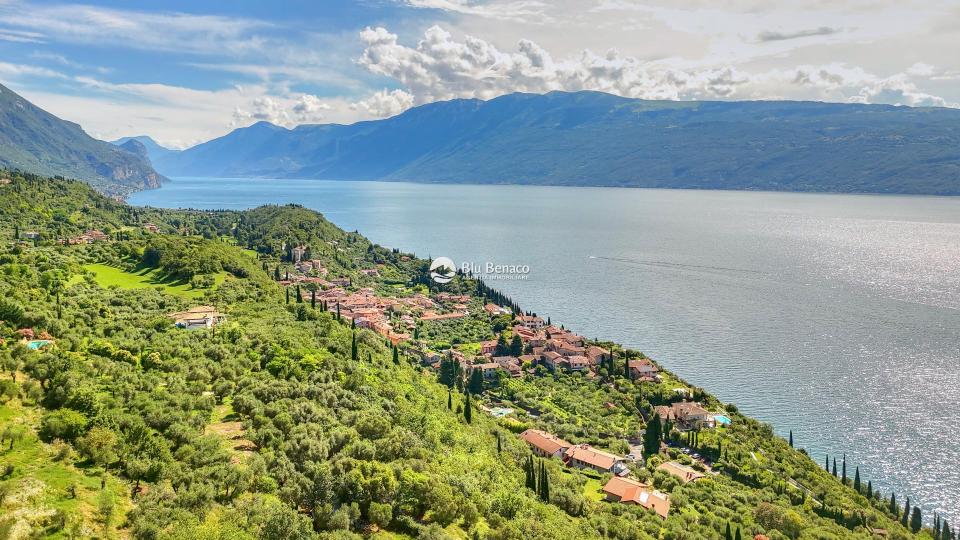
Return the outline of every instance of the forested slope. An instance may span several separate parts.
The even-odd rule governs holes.
[[[539,479],[550,484],[548,494],[525,487],[531,452],[516,433],[533,426],[614,451],[651,422],[651,407],[672,401],[671,388],[684,383],[666,372],[661,383],[633,382],[614,366],[595,380],[575,374],[535,374],[487,383],[471,395],[473,382],[446,380],[422,366],[414,347],[457,343],[466,351],[506,322],[477,309],[456,324],[434,323],[395,351],[383,337],[311,304],[307,293],[294,300],[275,277],[290,271],[289,247],[307,244],[332,275],[351,278],[352,286],[398,296],[441,291],[425,279],[426,261],[373,245],[359,234],[341,231],[314,212],[298,207],[265,207],[245,212],[159,211],[133,208],[109,201],[80,183],[14,175],[0,189],[0,337],[0,438],[0,537],[268,538],[275,539],[337,538],[630,539],[724,538],[727,532],[744,538],[872,538],[876,528],[891,538],[933,537],[929,528],[915,533],[898,522],[882,495],[848,479],[843,482],[759,423],[697,388],[694,392],[707,406],[725,409],[734,422],[731,428],[700,433],[697,443],[667,434],[670,447],[631,464],[631,473],[670,494],[672,506],[666,521],[644,508],[602,501],[597,488],[609,477],[565,468],[558,460],[537,460]],[[685,459],[678,450],[686,444],[713,458],[715,475],[685,485],[656,467],[667,459]],[[175,328],[167,315],[201,303],[214,305],[227,319],[213,328],[192,331]],[[106,283],[89,269],[96,263],[134,274],[149,269],[166,276],[153,287]],[[442,290],[473,295],[471,306],[499,297],[477,282],[458,277]],[[483,411],[496,401],[540,411],[540,415],[497,419]],[[88,245],[57,244],[91,227],[109,231],[110,240]],[[183,282],[194,288],[191,297],[176,293],[171,284]],[[29,229],[40,237],[12,241]],[[26,344],[37,340],[51,341],[32,351]],[[628,352],[607,342],[619,360]],[[158,227],[159,233],[144,231],[146,221]],[[375,277],[360,270],[377,267]]]

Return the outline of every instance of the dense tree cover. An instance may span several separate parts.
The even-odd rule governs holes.
[[[241,213],[155,212],[151,218],[171,233],[188,227],[193,235],[134,235],[109,245],[61,246],[52,242],[5,247],[0,256],[0,368],[0,435],[14,450],[0,454],[0,507],[13,509],[27,489],[44,482],[35,469],[52,459],[42,452],[6,471],[24,437],[35,437],[73,474],[93,484],[72,493],[93,497],[97,512],[63,511],[59,520],[42,513],[0,513],[0,531],[15,526],[68,537],[78,521],[78,536],[125,534],[148,539],[227,538],[480,538],[484,539],[587,538],[643,539],[721,538],[732,523],[737,535],[765,534],[768,538],[871,538],[867,526],[886,529],[891,539],[930,535],[913,515],[898,523],[898,506],[842,483],[770,429],[695,388],[693,393],[712,408],[723,408],[734,421],[730,428],[683,438],[667,423],[661,426],[669,449],[632,465],[633,473],[671,495],[671,514],[665,521],[643,508],[599,501],[598,488],[605,476],[568,470],[557,460],[537,460],[513,433],[533,425],[570,439],[626,453],[626,441],[650,429],[653,407],[678,398],[670,389],[683,383],[666,373],[664,383],[638,383],[625,378],[618,360],[638,353],[613,346],[617,362],[594,380],[580,375],[550,374],[473,385],[455,362],[443,361],[439,375],[422,369],[406,344],[396,349],[372,331],[359,329],[308,301],[285,303],[283,292],[263,268],[286,264],[285,246],[310,244],[313,256],[361,281],[361,268],[381,267],[380,287],[417,291],[424,262],[373,246],[359,235],[338,231],[299,207],[269,207]],[[103,288],[84,276],[81,263],[96,259],[131,264],[137,260],[181,274],[225,270],[232,275],[197,301],[217,305],[229,319],[213,329],[190,331],[175,329],[166,314],[192,305],[159,289]],[[689,444],[713,461],[717,475],[685,485],[657,468],[666,458],[692,463],[678,448]],[[117,228],[130,227],[143,217],[80,189],[74,202],[48,198],[29,215],[53,215],[85,198],[96,208],[116,208],[103,216]],[[455,340],[457,330],[469,331],[462,343],[490,337],[499,321],[474,317],[425,339],[428,346]],[[522,421],[489,417],[478,406],[497,400],[535,413]],[[32,189],[44,193],[77,189],[75,182],[22,180],[0,189]],[[20,327],[48,333],[56,344],[34,351],[23,346],[15,333]],[[19,220],[3,196],[0,236]],[[478,284],[460,276],[449,289],[463,292]],[[72,492],[49,485],[40,489],[66,501]],[[261,253],[260,263],[224,237]],[[31,412],[19,420],[7,414],[14,410]],[[33,220],[32,225],[47,231],[52,225]]]

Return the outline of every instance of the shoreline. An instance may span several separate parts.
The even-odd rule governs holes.
[[[751,416],[755,418],[763,418],[763,421],[771,423],[779,432],[781,429],[781,425],[784,432],[782,436],[786,437],[786,433],[791,425],[790,423],[777,422],[776,418],[771,418],[762,411],[758,411],[748,406],[744,412],[752,411]],[[666,366],[675,373],[684,371],[682,365],[677,365],[671,360],[673,356],[666,356],[661,353],[657,353],[656,358],[664,361]],[[424,184],[404,182],[394,182],[365,181],[361,182],[355,182],[364,184],[371,183],[376,183],[387,186],[398,183],[416,186],[423,186]],[[683,191],[690,193],[699,193],[703,190],[686,190],[664,189],[652,189],[648,191],[656,191],[669,193]],[[911,196],[912,199],[922,200],[932,198],[953,202],[955,199],[943,197],[930,197],[922,196]],[[885,486],[895,485],[900,486],[902,490],[908,490],[909,484],[903,484],[885,481],[881,480],[880,485],[887,485]],[[343,228],[348,229],[347,225],[342,222],[338,216],[340,215],[335,213],[330,215],[332,220]],[[870,460],[863,460],[868,464],[873,463],[874,467],[868,467],[871,469],[879,469],[883,470],[882,462],[874,462]],[[299,184],[301,183],[307,185],[316,181],[307,179],[288,179],[294,181]],[[382,238],[371,232],[372,236],[375,237],[380,245],[391,245],[391,242],[383,242]],[[718,390],[710,382],[703,382],[702,386],[704,386],[713,392]],[[246,178],[248,179],[237,179],[243,182],[247,182],[256,185],[261,184],[254,179]],[[684,377],[687,381],[701,381],[696,377],[691,377],[688,372]],[[341,181],[320,181],[325,182],[329,185],[341,185]],[[217,179],[199,179],[206,182],[211,184],[215,184]],[[739,404],[741,404],[741,400],[735,398],[728,398],[728,401]],[[836,436],[831,438],[840,438],[840,434],[845,431],[841,429],[835,430]],[[834,445],[826,444],[826,440],[822,447],[829,449],[836,448]],[[781,407],[789,407],[791,402],[787,401],[781,404]],[[831,193],[810,193],[814,195],[836,195]],[[728,194],[731,190],[723,190],[716,193]],[[554,190],[556,186],[531,186],[534,187],[549,187]],[[648,346],[639,346],[640,349],[649,350]],[[421,250],[412,248],[412,252],[417,253]],[[886,478],[886,476],[875,475],[875,478]],[[883,200],[888,199],[885,197],[878,197],[877,200]],[[768,193],[792,193],[790,192],[765,192]],[[618,341],[623,342],[620,338],[613,337]],[[857,455],[856,449],[851,454]],[[923,306],[927,304],[915,304],[919,306]],[[367,227],[361,230],[368,231]],[[710,353],[702,352],[701,355]],[[359,223],[357,227],[363,227]],[[723,393],[722,388],[718,392]],[[428,184],[433,186],[438,184]],[[647,188],[638,188],[642,190]],[[405,246],[409,248],[414,246]],[[457,184],[449,184],[453,186]],[[408,249],[404,249],[405,253]],[[521,187],[528,187],[526,186],[518,186]],[[202,211],[205,209],[198,209]],[[794,423],[794,427],[797,427]]]

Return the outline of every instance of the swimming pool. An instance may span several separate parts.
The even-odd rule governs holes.
[[[48,345],[52,343],[50,340],[34,340],[27,343],[27,347],[32,350],[37,350]]]
[[[724,415],[714,415],[714,419],[717,424],[728,425],[730,425],[732,422],[730,418]]]

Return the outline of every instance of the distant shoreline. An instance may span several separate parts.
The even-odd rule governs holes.
[[[616,185],[548,184],[469,182],[422,181],[402,179],[340,179],[293,177],[222,177],[200,176],[176,176],[168,178],[172,184],[182,179],[246,181],[272,181],[276,180],[287,181],[322,182],[350,182],[453,186],[471,186],[482,187],[486,186],[509,187],[599,189],[627,189],[669,191],[677,191],[759,193],[776,194],[784,193],[791,194],[820,195],[887,196],[898,196],[924,198],[943,198],[954,199],[960,197],[960,192],[948,194],[933,194],[906,192],[840,191],[751,189],[712,187],[674,187],[652,186]],[[161,189],[168,183],[163,183],[158,187],[138,190],[130,194]]]

